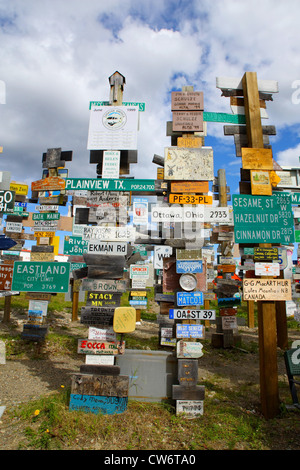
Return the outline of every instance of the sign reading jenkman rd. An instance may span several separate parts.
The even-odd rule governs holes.
[[[294,229],[293,214],[291,204],[290,196],[286,194],[269,196],[235,195],[232,196],[233,206],[234,227],[235,243],[272,243],[287,244],[294,243]]]
[[[12,290],[23,292],[29,291],[34,292],[48,292],[53,293],[64,292],[68,292],[70,272],[70,263],[66,262],[28,262],[15,262],[14,267],[12,285]]]

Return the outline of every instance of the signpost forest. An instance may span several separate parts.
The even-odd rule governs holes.
[[[88,328],[87,337],[79,338],[77,353],[85,356],[85,362],[71,377],[70,410],[109,414],[121,413],[126,410],[133,378],[123,374],[117,363],[118,356],[126,354],[126,336],[134,331],[149,303],[148,292],[153,287],[155,301],[158,305],[159,346],[172,352],[177,361],[177,376],[173,378],[171,397],[176,403],[176,414],[196,418],[204,413],[205,387],[198,383],[198,367],[205,351],[201,342],[212,321],[217,325],[210,338],[214,349],[240,346],[237,311],[243,299],[248,304],[248,326],[253,326],[253,302],[257,302],[260,358],[260,395],[263,415],[268,419],[279,413],[277,359],[277,345],[284,348],[287,342],[285,303],[295,297],[295,286],[291,279],[284,279],[286,248],[295,242],[296,205],[300,204],[295,182],[274,161],[268,136],[276,134],[274,126],[262,126],[261,119],[267,117],[265,104],[278,90],[277,82],[257,79],[255,72],[246,72],[241,79],[218,77],[216,83],[223,95],[230,98],[231,114],[205,111],[205,94],[189,85],[171,93],[172,121],[165,124],[170,143],[160,155],[154,155],[153,162],[157,167],[157,179],[137,179],[130,177],[130,165],[138,163],[137,147],[139,112],[145,112],[145,103],[123,102],[125,77],[117,71],[109,77],[110,99],[90,102],[90,115],[87,147],[90,153],[90,164],[95,165],[96,178],[69,177],[65,164],[73,159],[73,152],[51,147],[42,156],[42,177],[31,184],[31,197],[27,199],[28,185],[10,180],[10,176],[4,171],[0,183],[0,213],[6,217],[5,233],[0,237],[1,261],[1,292],[5,299],[4,321],[9,321],[11,296],[24,291],[29,302],[28,315],[22,335],[23,340],[43,342],[47,333],[47,309],[52,295],[62,292],[72,300],[72,321],[79,321]],[[208,122],[224,123],[224,134],[233,136],[237,156],[242,160],[240,194],[230,194],[224,169],[215,169],[213,147],[204,146]],[[66,231],[62,250],[68,261],[57,261],[58,243],[57,230]],[[20,253],[26,240],[34,240],[29,261],[24,261]],[[70,217],[63,217],[58,209],[67,205],[71,196]],[[37,204],[35,213],[27,212],[27,203]],[[86,301],[78,313],[79,296]],[[127,306],[122,303],[123,293],[128,293]],[[237,274],[239,257],[241,277]]]

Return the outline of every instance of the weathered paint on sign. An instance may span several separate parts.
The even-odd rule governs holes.
[[[213,160],[213,151],[211,147],[204,147],[197,149],[191,149],[175,147],[167,147],[165,150],[164,171],[165,170],[164,176],[166,180],[199,180],[210,181],[214,179]]]

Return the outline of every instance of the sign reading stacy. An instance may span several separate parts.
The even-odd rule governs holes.
[[[14,267],[12,285],[12,290],[23,292],[29,291],[34,292],[68,292],[70,273],[70,263],[66,262],[28,262],[15,262]]]
[[[235,243],[274,243],[287,244],[294,243],[294,228],[293,215],[290,196],[288,194],[278,193],[277,195],[269,196],[237,195],[232,195],[233,205],[234,229]]]

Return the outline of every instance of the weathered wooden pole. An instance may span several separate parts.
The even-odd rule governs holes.
[[[262,412],[265,418],[270,419],[275,417],[279,412],[278,370],[277,361],[277,345],[276,314],[275,301],[258,301],[258,322],[259,344],[260,374],[260,392]],[[246,72],[243,77],[242,81],[248,142],[248,147],[253,148],[264,148],[262,127],[261,120],[257,76],[255,72]],[[271,247],[271,244],[260,244],[261,247]]]

